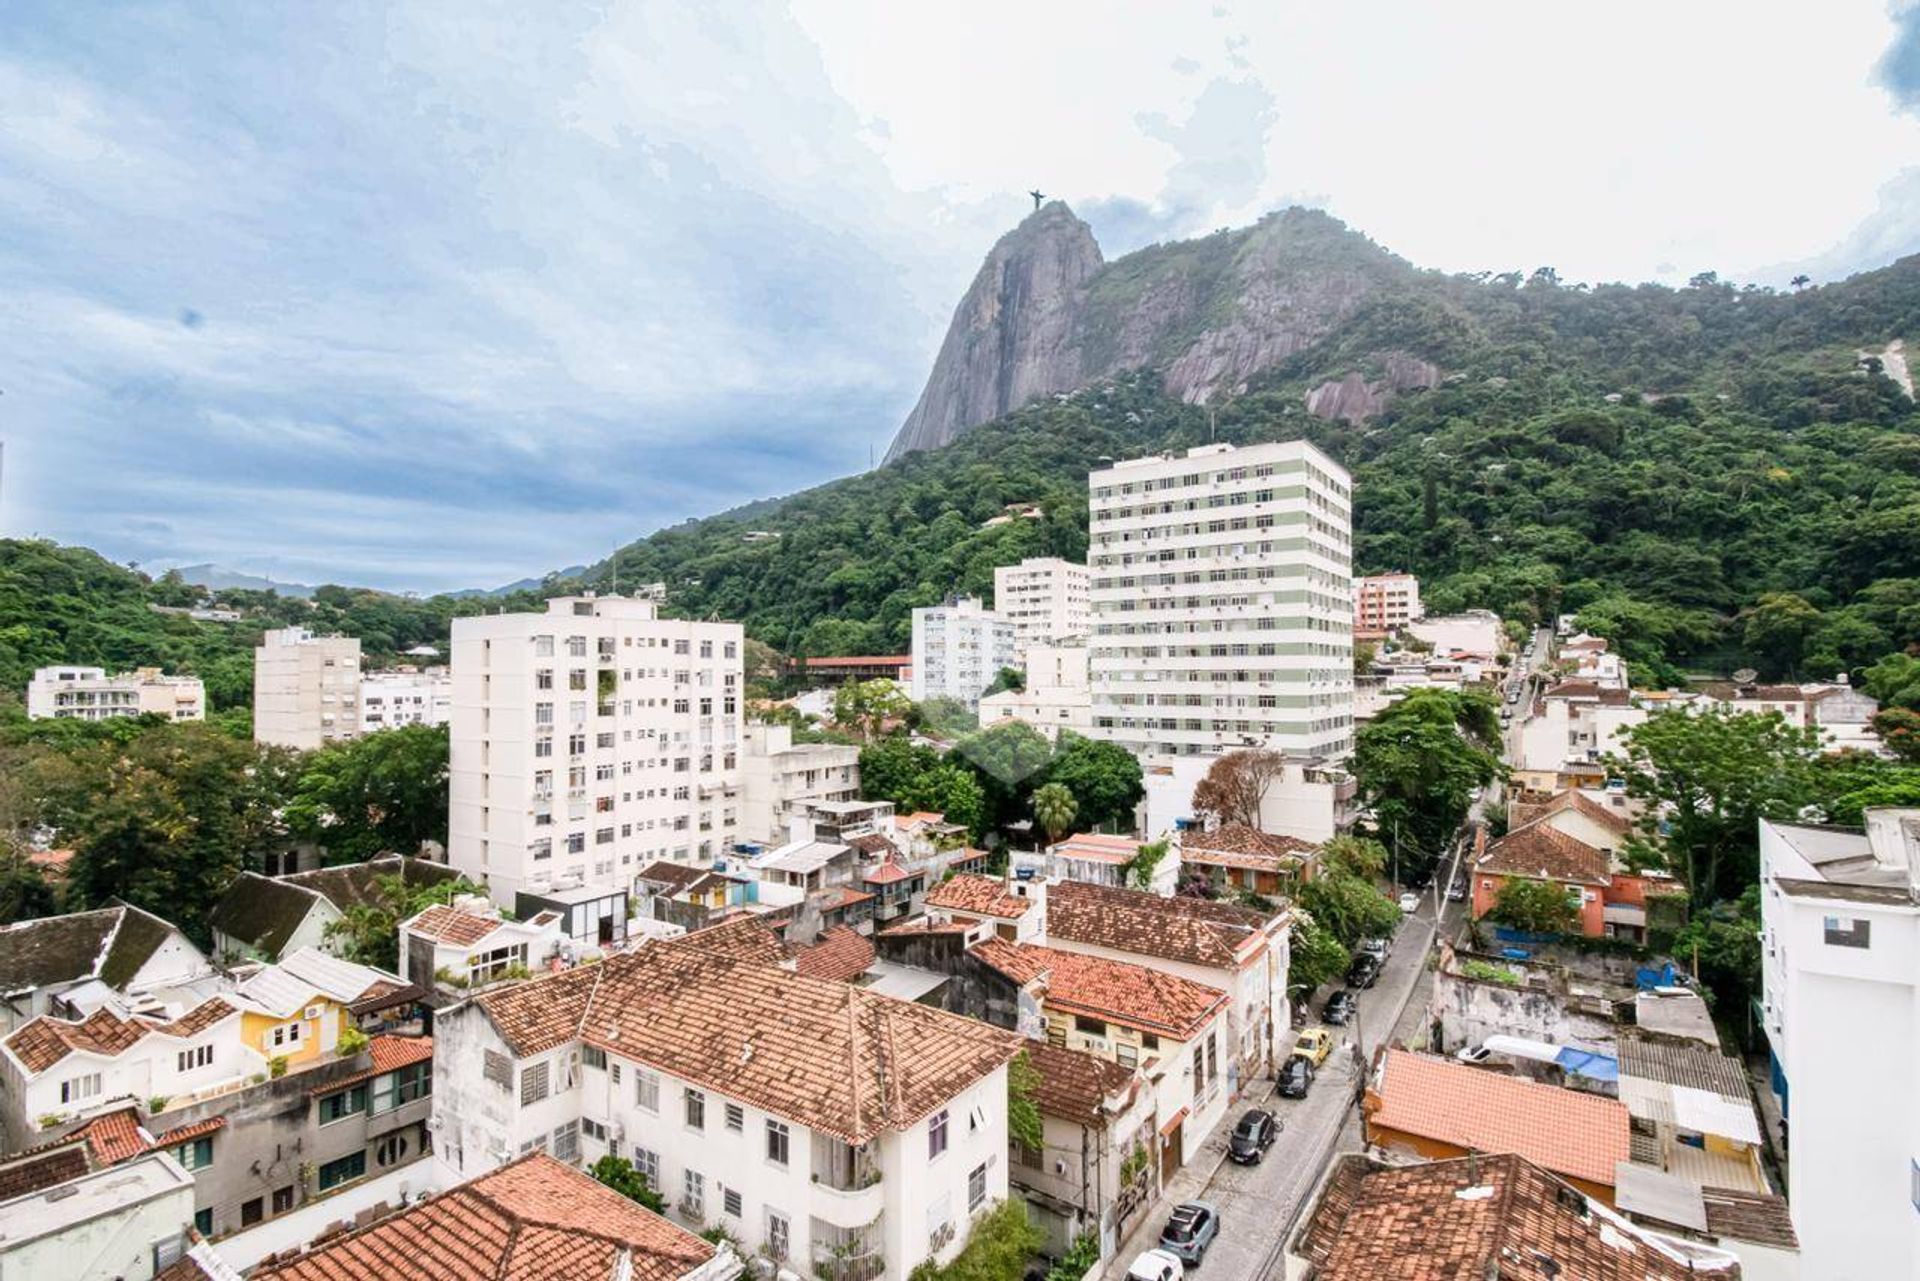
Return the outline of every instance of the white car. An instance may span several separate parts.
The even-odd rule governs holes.
[[[1481,1063],[1491,1057],[1491,1052],[1484,1046],[1468,1046],[1456,1052],[1455,1057],[1460,1062],[1471,1064]]]
[[[1180,1281],[1185,1271],[1185,1264],[1171,1252],[1160,1249],[1148,1249],[1135,1258],[1127,1272],[1128,1281]]]
[[[1418,910],[1420,902],[1419,894],[1409,891],[1402,894],[1399,899],[1399,907],[1403,914],[1411,914]]]

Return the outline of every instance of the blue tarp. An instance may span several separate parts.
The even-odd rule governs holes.
[[[1560,1050],[1555,1060],[1569,1074],[1605,1082],[1618,1081],[1618,1060],[1613,1057],[1567,1047]]]

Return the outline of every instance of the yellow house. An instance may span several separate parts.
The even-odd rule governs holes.
[[[342,1032],[353,1025],[349,1005],[401,985],[397,977],[305,947],[273,965],[266,965],[239,985],[237,995],[243,998],[242,1038],[245,1045],[270,1060],[283,1057],[291,1070],[334,1052]]]

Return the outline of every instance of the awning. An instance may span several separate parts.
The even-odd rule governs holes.
[[[1188,1115],[1189,1109],[1183,1106],[1171,1117],[1169,1121],[1160,1127],[1159,1134],[1163,1137],[1169,1136],[1174,1130],[1178,1128]]]

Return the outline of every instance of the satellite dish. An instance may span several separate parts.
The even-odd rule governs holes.
[[[1742,668],[1733,673],[1732,678],[1735,683],[1744,685],[1753,683],[1757,678],[1758,673],[1752,668]]]

